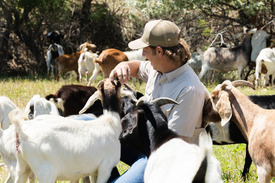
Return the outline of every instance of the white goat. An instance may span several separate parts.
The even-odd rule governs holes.
[[[24,182],[31,169],[37,178],[42,183],[52,183],[56,180],[66,180],[77,181],[81,178],[86,176],[91,175],[93,182],[104,183],[108,180],[113,167],[119,162],[120,156],[120,143],[118,137],[122,131],[122,127],[120,121],[120,94],[126,93],[120,89],[120,83],[106,79],[98,84],[98,91],[93,94],[87,102],[81,112],[83,112],[99,98],[101,99],[104,110],[104,114],[91,122],[89,121],[78,121],[58,116],[41,117],[34,119],[32,123],[24,122],[17,119],[16,115],[11,114],[10,116],[15,125],[18,139],[16,144],[18,148],[16,174],[15,183]]]
[[[8,170],[8,176],[5,182],[6,183],[14,183],[15,179],[15,173],[17,161],[16,156],[16,137],[15,132],[14,125],[10,125],[10,121],[8,115],[12,110],[17,109],[18,109],[10,100],[5,97],[0,97],[0,100],[5,99],[3,100],[8,101],[9,106],[8,104],[9,110],[5,112],[8,112],[6,116],[9,126],[8,128],[4,128],[0,129],[0,153],[3,161],[6,166],[7,166]],[[48,101],[44,98],[41,98],[40,95],[34,95],[31,99],[27,104],[25,109],[24,116],[22,116],[22,119],[32,119],[40,115],[44,114],[59,115],[58,111],[54,104],[53,103]],[[34,183],[34,176],[30,176],[28,181]],[[0,102],[1,103],[3,107],[3,103]]]
[[[251,60],[252,62],[256,62],[256,58],[257,58],[261,50],[267,47],[267,43],[266,39],[270,36],[267,32],[261,29],[259,30],[257,30],[252,36],[251,44],[253,45],[252,47]]]
[[[34,95],[31,99],[27,104],[25,108],[25,109],[24,113],[29,117],[26,117],[30,120],[40,115],[46,114],[55,115],[59,115],[59,114],[58,110],[54,103],[49,101],[44,98],[40,97],[40,95]]]
[[[2,160],[7,167],[8,171],[8,176],[6,180],[5,179],[5,183],[13,183],[15,182],[15,178],[17,161],[16,154],[17,154],[16,145],[16,137],[14,125],[12,123],[7,129],[3,130],[0,127],[0,152],[2,159]],[[29,176],[29,183],[34,183],[35,181],[34,176]]]
[[[271,181],[271,177],[275,177],[275,120],[274,118],[275,114],[275,110],[270,110],[264,109],[255,104],[251,101],[235,87],[243,85],[249,86],[254,89],[254,86],[250,82],[244,81],[237,81],[231,82],[227,80],[222,83],[223,84],[218,85],[212,93],[211,96],[221,118],[221,124],[224,126],[230,119],[237,125],[244,136],[248,142],[248,149],[252,159],[257,169],[258,181],[261,183],[267,183]]]
[[[255,79],[255,86],[257,87],[260,85],[259,80],[260,79],[259,76],[261,73],[264,74],[264,82],[262,86],[266,87],[266,82],[269,83],[269,77],[271,74],[271,86],[273,86],[273,81],[275,77],[275,47],[271,48],[266,48],[262,49],[258,56],[256,60]]]
[[[94,80],[97,75],[101,72],[101,68],[99,64],[93,62],[98,58],[98,55],[95,53],[90,52],[86,47],[83,52],[81,54],[78,60],[78,64],[79,82],[83,81],[82,80],[82,76],[86,75],[86,83],[88,83],[88,75],[91,74],[93,74],[92,75],[90,79]],[[90,86],[90,83],[89,84]]]
[[[195,176],[200,170],[200,166],[206,166],[205,181],[207,183],[222,183],[221,174],[221,170],[219,161],[214,157],[212,150],[212,141],[210,136],[204,132],[200,134],[199,143],[199,147],[194,144],[190,144],[179,138],[175,138],[165,143],[153,152],[149,157],[145,172],[144,178],[146,183],[173,182],[192,182]]]
[[[17,108],[16,104],[13,103],[8,97],[4,96],[0,96],[0,121],[1,127],[2,129],[6,129],[10,126],[11,122],[8,116],[9,113],[13,110]]]

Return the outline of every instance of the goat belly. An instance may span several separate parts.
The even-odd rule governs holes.
[[[177,138],[172,139],[161,146],[151,154],[148,160],[147,166],[146,168],[144,177],[145,183],[156,183],[163,182],[161,183],[182,182],[192,182],[193,179],[201,163],[201,155],[198,146],[189,144],[182,140]]]

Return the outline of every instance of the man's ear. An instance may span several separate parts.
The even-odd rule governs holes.
[[[162,56],[163,54],[163,49],[159,46],[157,46],[156,49],[156,54]]]

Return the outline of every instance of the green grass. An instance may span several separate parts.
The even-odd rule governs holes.
[[[23,109],[34,94],[39,94],[43,97],[51,93],[55,93],[62,85],[67,84],[80,84],[76,80],[70,77],[65,80],[61,79],[61,81],[57,82],[55,80],[47,79],[33,79],[11,78],[0,78],[0,95],[8,96],[16,105],[22,109]],[[243,182],[241,176],[244,164],[245,152],[245,144],[237,144],[233,145],[215,146],[213,147],[214,153],[218,160],[220,161],[222,169],[222,177],[224,181],[230,183]],[[253,90],[247,87],[239,87],[240,90],[247,95],[268,95],[275,94],[275,90],[269,89],[271,88],[263,89]],[[256,169],[253,163],[249,173],[249,178],[248,183],[257,182]],[[131,81],[129,84],[135,89],[143,93],[145,89],[145,84],[135,83],[134,85]],[[7,176],[7,171],[5,167],[0,167],[0,183],[4,182]],[[121,173],[128,169],[128,166],[122,163],[121,162],[118,166]],[[217,84],[212,84],[211,86],[207,86],[209,92],[213,91]],[[103,78],[98,78],[96,82],[92,85],[96,86],[97,82]],[[271,181],[275,183],[275,178]],[[85,85],[84,81],[82,84]]]

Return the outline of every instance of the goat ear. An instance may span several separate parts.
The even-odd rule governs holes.
[[[97,87],[99,90],[102,89],[103,83],[104,85],[104,80],[101,80],[97,85]]]
[[[230,120],[232,116],[232,112],[231,103],[230,104],[228,93],[223,93],[225,94],[222,94],[218,102],[217,101],[216,107],[221,118],[221,125],[223,126]]]
[[[127,116],[126,116],[121,120],[122,122],[123,130],[120,136],[120,139],[128,135],[132,134],[134,129],[137,127],[138,121],[138,114],[136,113],[128,113]]]

